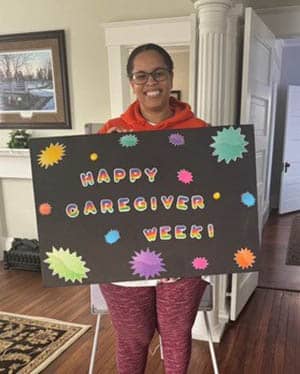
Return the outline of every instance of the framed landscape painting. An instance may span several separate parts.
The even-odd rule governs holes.
[[[0,35],[0,128],[30,128],[34,129],[47,128],[71,128],[71,119],[70,112],[66,55],[65,40],[65,35],[63,30],[19,34]]]

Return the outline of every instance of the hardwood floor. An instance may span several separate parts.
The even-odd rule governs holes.
[[[258,288],[253,295],[237,321],[229,324],[221,343],[215,345],[220,374],[300,374],[300,293]],[[0,310],[15,313],[48,317],[73,322],[89,324],[94,328],[96,318],[90,314],[89,305],[89,287],[83,286],[60,288],[43,288],[40,275],[36,273],[20,271],[4,271],[0,263]],[[94,330],[90,330],[52,363],[43,373],[50,374],[81,374],[87,373]],[[116,370],[114,358],[114,333],[108,316],[104,316],[101,321],[100,342],[95,364],[95,373],[102,374],[116,374]],[[213,374],[207,342],[193,341],[192,357],[188,374]],[[148,365],[145,374],[164,374],[163,366],[158,350],[153,356],[149,353]],[[271,247],[275,239],[271,231],[276,229],[272,219],[264,232],[265,239],[264,243]],[[151,351],[155,350],[158,341],[156,336],[151,346]],[[278,240],[284,242],[283,236],[279,235]],[[288,227],[287,221],[283,219],[282,223]]]
[[[291,225],[296,214],[294,213],[280,216],[275,213],[273,213],[270,217],[264,231],[263,239],[262,252],[261,269],[259,279],[259,286],[269,288],[289,290],[300,291],[300,266],[285,265],[288,244]]]

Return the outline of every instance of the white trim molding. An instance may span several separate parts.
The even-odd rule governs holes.
[[[8,178],[27,179],[32,179],[31,172],[31,168],[29,150],[27,149],[12,149],[0,148],[0,178]]]

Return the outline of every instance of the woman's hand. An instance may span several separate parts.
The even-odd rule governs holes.
[[[116,126],[109,128],[106,133],[108,134],[113,133],[115,132],[120,133],[132,132],[134,130],[130,129],[127,129],[120,126]]]

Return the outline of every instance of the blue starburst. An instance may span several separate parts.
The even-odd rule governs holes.
[[[105,235],[105,239],[106,243],[110,244],[114,244],[115,243],[120,239],[120,235],[118,230],[112,230],[108,231]]]
[[[246,192],[241,195],[241,201],[245,206],[250,207],[254,206],[256,202],[256,200],[254,196],[254,195],[249,192]]]

